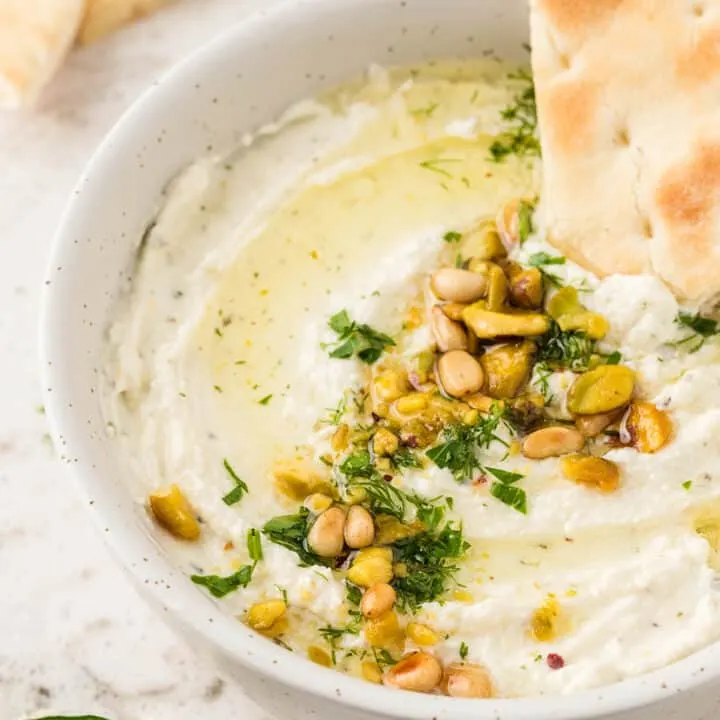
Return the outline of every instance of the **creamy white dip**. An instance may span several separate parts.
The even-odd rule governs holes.
[[[333,341],[327,317],[344,308],[355,319],[403,340],[399,350],[409,356],[433,344],[427,324],[403,333],[402,324],[446,245],[444,233],[467,229],[514,197],[531,195],[537,190],[537,166],[512,156],[502,163],[488,162],[488,149],[517,87],[500,65],[441,66],[410,73],[371,72],[367,82],[347,87],[320,101],[304,101],[249,138],[233,156],[202,158],[174,181],[139,256],[132,291],[119,309],[110,333],[105,408],[138,502],[172,483],[179,486],[202,521],[199,542],[179,542],[158,530],[160,538],[187,573],[228,575],[247,562],[246,531],[298,507],[272,490],[272,464],[305,447],[318,456],[327,450],[331,430],[317,423],[367,371],[360,361],[331,359],[322,344]],[[471,548],[457,578],[463,592],[423,606],[418,617],[442,636],[432,650],[443,662],[457,661],[461,647],[468,660],[489,668],[497,694],[505,697],[562,693],[610,683],[672,662],[720,638],[720,597],[713,549],[695,530],[699,518],[707,536],[720,531],[720,482],[715,442],[720,435],[720,347],[710,339],[695,354],[671,345],[685,335],[677,326],[678,302],[654,277],[610,277],[601,281],[569,263],[548,268],[564,282],[584,283],[583,303],[606,316],[611,328],[601,347],[622,352],[623,362],[637,371],[642,396],[670,413],[674,427],[673,441],[654,455],[619,447],[605,455],[622,469],[621,488],[605,495],[563,479],[556,458],[533,462],[493,444],[489,458],[522,475],[530,511],[524,516],[489,496],[487,487],[457,484],[449,472],[434,465],[404,473],[403,488],[455,499],[450,517],[461,522]],[[263,539],[264,556],[248,586],[221,599],[228,612],[240,616],[251,604],[286,593],[291,616],[283,641],[298,652],[318,643],[317,628],[349,621],[342,576],[323,567],[299,567],[296,554]],[[529,617],[554,594],[567,626],[551,643],[538,643],[528,632]],[[230,507],[221,498],[234,487],[222,460],[226,459],[248,486],[247,495]],[[518,262],[540,251],[556,254],[542,239],[541,228],[517,253]],[[550,380],[551,393],[562,399],[573,374],[557,373]],[[346,634],[337,641],[338,653],[364,644],[362,634]],[[552,670],[544,660],[549,652],[563,656],[564,668]]]

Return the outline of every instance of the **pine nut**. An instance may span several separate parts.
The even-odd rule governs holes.
[[[337,557],[343,551],[344,538],[345,512],[339,506],[333,506],[319,515],[309,532],[307,540],[309,548],[319,556],[329,558]]]
[[[360,608],[364,617],[370,619],[375,619],[386,612],[391,610],[396,600],[396,593],[393,587],[386,583],[377,583],[366,590],[361,599]]]
[[[467,663],[453,663],[446,668],[442,683],[442,689],[448,696],[467,698],[488,698],[492,696],[492,682],[486,669],[480,665]]]
[[[480,391],[483,385],[484,375],[481,365],[473,356],[462,350],[453,350],[442,355],[438,362],[438,375],[444,389],[449,395],[457,398]]]
[[[430,692],[442,681],[443,671],[439,661],[433,656],[424,652],[415,652],[405,657],[387,671],[384,677],[384,685],[417,692]]]
[[[353,549],[358,549],[368,547],[373,543],[375,535],[374,521],[372,516],[362,505],[354,505],[349,508],[344,529],[344,536],[346,544]]]
[[[585,440],[582,434],[575,428],[564,426],[552,426],[535,431],[526,437],[523,442],[522,449],[523,455],[531,459],[540,459],[559,456],[580,451],[584,447]]]

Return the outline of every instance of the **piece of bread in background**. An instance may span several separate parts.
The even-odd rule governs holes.
[[[73,42],[80,24],[85,4],[84,0],[0,0],[0,107],[15,108],[31,104],[42,88],[56,72]]]
[[[102,38],[124,25],[151,13],[172,2],[174,0],[86,0],[86,8],[78,36],[79,44],[86,45]]]
[[[600,274],[651,272],[663,279],[677,295],[697,303],[712,303],[720,297],[720,2],[681,0],[531,0],[532,56],[543,159],[543,201],[549,241],[571,259]]]

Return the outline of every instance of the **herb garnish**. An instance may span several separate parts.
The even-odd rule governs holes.
[[[266,405],[269,403],[273,396],[273,394],[269,394],[257,401],[259,405]]]
[[[374,659],[379,668],[383,670],[398,663],[386,649],[379,649],[372,647],[372,651]]]
[[[282,546],[296,553],[301,561],[300,565],[304,567],[315,565],[329,565],[332,561],[318,556],[307,549],[306,540],[310,524],[309,511],[302,506],[297,513],[292,515],[277,516],[268,521],[263,528],[263,532],[271,542]]]
[[[485,470],[496,478],[497,482],[493,482],[490,488],[490,494],[497,499],[521,513],[527,515],[527,496],[525,490],[514,485],[514,483],[523,478],[522,474],[510,472],[498,468],[486,467]]]
[[[521,246],[528,238],[533,230],[533,220],[534,206],[525,201],[520,201],[518,208],[518,239]]]
[[[416,454],[406,447],[400,447],[390,458],[392,465],[398,468],[418,468],[422,467],[422,463]]]
[[[562,265],[566,264],[566,259],[562,256],[553,256],[543,252],[538,252],[531,255],[528,262],[530,266],[538,269],[547,283],[553,287],[559,288],[563,287],[563,283],[560,277],[555,274],[550,272],[545,269],[547,266]]]
[[[191,575],[191,580],[196,584],[206,587],[214,597],[221,598],[241,587],[247,587],[251,580],[257,563],[263,559],[262,545],[259,531],[255,529],[249,529],[247,536],[247,547],[250,558],[253,562],[252,565],[245,565],[229,576],[207,575]]]
[[[591,359],[596,353],[596,346],[595,341],[582,332],[570,331],[562,331],[557,323],[551,321],[550,330],[539,339],[537,361],[549,369],[568,369],[579,372],[589,370]]]
[[[377,361],[385,349],[396,344],[389,336],[374,329],[366,324],[359,324],[351,320],[346,310],[342,310],[331,317],[328,323],[329,327],[339,336],[330,353],[331,358],[347,359],[356,354],[360,360],[371,365]],[[334,344],[323,344],[324,348]]]
[[[447,163],[453,163],[460,162],[461,158],[438,158],[425,161],[419,163],[419,166],[424,169],[431,171],[449,178],[453,178],[452,174],[442,167],[442,164]]]
[[[672,344],[676,346],[685,346],[689,353],[695,353],[702,347],[707,339],[714,336],[720,335],[720,329],[717,321],[699,314],[692,314],[680,312],[675,319],[675,323],[691,332],[688,336]]]
[[[226,505],[230,506],[240,501],[245,494],[249,491],[247,484],[239,477],[227,459],[223,459],[223,464],[227,472],[237,485],[221,499]]]
[[[443,240],[448,243],[454,243],[460,241],[462,237],[462,234],[456,231],[447,231],[443,236]]]
[[[450,469],[458,483],[472,478],[475,470],[480,469],[481,465],[477,456],[477,451],[486,449],[494,442],[506,443],[497,433],[501,424],[512,431],[508,415],[503,407],[496,403],[486,417],[482,417],[475,425],[458,424],[446,426],[441,434],[442,442],[434,447],[426,451],[426,455],[439,467]]]
[[[431,117],[435,110],[439,107],[439,103],[433,102],[424,107],[411,110],[410,113],[414,116],[424,116],[428,118]]]
[[[245,587],[250,583],[254,566],[246,565],[241,567],[238,571],[228,576],[223,577],[216,575],[191,575],[191,580],[196,584],[206,587],[211,594],[217,598],[221,598],[241,587]]]
[[[537,114],[535,92],[532,77],[525,71],[517,72],[509,77],[526,82],[527,86],[514,96],[513,104],[506,107],[501,113],[501,118],[505,122],[506,128],[491,145],[489,149],[491,161],[502,162],[510,155],[523,156],[540,156],[541,150],[539,141],[535,134],[537,126]]]
[[[406,572],[393,580],[393,585],[397,593],[399,606],[404,610],[416,610],[421,604],[436,600],[446,592],[448,584],[453,578],[459,568],[454,562],[462,557],[471,545],[463,538],[462,529],[449,522],[440,530],[427,531],[398,541],[394,546],[396,560],[406,566]]]
[[[692,486],[692,480],[689,480],[682,483],[682,487],[686,490],[690,490]]]
[[[362,597],[362,590],[357,586],[353,584],[346,580],[345,582],[346,590],[346,598],[349,603],[357,606],[360,604]]]
[[[459,655],[460,657],[463,661],[467,659],[469,652],[469,646],[463,641],[462,641],[459,648]]]

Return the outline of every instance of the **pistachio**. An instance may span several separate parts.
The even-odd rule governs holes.
[[[568,394],[567,405],[570,412],[580,415],[592,415],[608,412],[624,406],[630,401],[634,388],[635,376],[632,370],[622,365],[604,365],[582,374],[574,382]]]
[[[415,652],[403,658],[386,672],[384,678],[384,684],[396,688],[418,692],[430,692],[442,681],[443,671],[439,661],[433,656],[424,652]]]
[[[453,350],[442,355],[438,362],[438,375],[444,389],[448,395],[458,398],[477,392],[482,388],[484,377],[483,369],[478,361],[470,354],[462,350]]]
[[[385,548],[367,548],[359,553],[347,574],[349,581],[361,587],[368,588],[378,583],[389,583],[393,578],[392,563],[392,551]]]
[[[450,350],[463,350],[467,349],[467,336],[465,330],[461,324],[450,319],[439,306],[434,306],[431,312],[431,324],[434,336],[438,349],[442,352],[446,352]]]
[[[253,604],[248,610],[247,617],[247,624],[252,628],[259,631],[264,631],[268,630],[279,620],[284,617],[287,610],[287,605],[282,599],[273,599],[267,601]]]
[[[340,424],[334,433],[331,439],[331,444],[333,451],[340,452],[344,450],[348,447],[350,428],[346,423]]]
[[[287,460],[276,462],[272,470],[275,481],[275,485],[279,492],[296,501],[302,502],[307,496],[317,492],[322,492],[328,494],[332,492],[330,483],[324,478],[306,461]]]
[[[491,410],[495,400],[491,397],[482,393],[476,393],[465,398],[465,402],[473,408],[482,412],[487,413]]]
[[[417,622],[410,622],[407,626],[406,631],[408,638],[417,645],[422,646],[431,646],[437,644],[440,638],[438,634],[431,628],[425,624]]]
[[[668,414],[664,411],[657,408],[654,404],[646,402],[636,402],[631,405],[630,411],[626,422],[626,426],[633,445],[642,453],[652,453],[656,452],[666,445],[672,435],[672,423]]]
[[[399,440],[395,434],[386,428],[382,427],[378,429],[373,437],[373,449],[376,455],[383,456],[389,456],[396,452],[399,446]]]
[[[442,268],[434,273],[431,280],[431,287],[434,293],[441,299],[459,303],[468,303],[476,301],[484,295],[487,289],[488,283],[486,278],[470,271],[457,268]]]
[[[527,379],[530,373],[535,346],[530,340],[521,342],[503,345],[492,348],[481,357],[480,361],[484,371],[486,392],[490,397],[498,399],[515,397]]]
[[[452,663],[445,668],[442,684],[442,689],[445,694],[452,697],[473,698],[490,698],[493,693],[492,682],[486,669],[481,665],[469,663]]]
[[[595,437],[601,433],[619,418],[622,410],[616,410],[610,412],[591,415],[579,416],[575,419],[576,426],[585,438],[590,438]]]
[[[549,328],[549,321],[548,317],[539,313],[514,312],[502,313],[490,311],[484,303],[476,303],[467,307],[462,313],[463,319],[467,326],[481,339],[491,339],[502,336],[514,336],[525,337],[543,335]]]
[[[191,506],[178,486],[173,483],[166,494],[150,494],[149,501],[151,512],[159,524],[174,536],[180,539],[194,541],[200,537],[200,526],[193,513]]]
[[[404,523],[390,515],[384,514],[380,514],[375,517],[376,531],[376,535],[375,540],[377,544],[382,545],[392,544],[402,539],[416,535],[423,531],[425,528],[423,524],[416,520],[409,524]]]
[[[522,445],[523,456],[533,459],[540,459],[578,452],[584,445],[585,439],[577,429],[566,426],[551,426],[534,431],[525,438]]]
[[[502,269],[496,264],[490,264],[488,271],[487,305],[489,310],[494,311],[499,311],[504,307],[508,292],[508,285],[506,276]]]
[[[393,608],[396,600],[396,593],[393,587],[386,583],[377,583],[366,590],[361,599],[360,608],[363,616],[368,619],[376,619]]]
[[[544,291],[543,277],[541,271],[537,268],[530,268],[524,269],[520,268],[516,271],[512,271],[508,276],[509,280],[509,296],[511,304],[524,309],[536,309],[542,306]]]
[[[311,550],[321,557],[330,558],[336,557],[343,551],[344,529],[346,518],[344,510],[338,506],[333,506],[326,510],[317,517],[308,534],[307,543]]]
[[[324,667],[332,667],[333,662],[329,653],[320,647],[312,645],[307,648],[307,657],[314,663]]]
[[[462,312],[467,305],[462,303],[445,303],[445,304],[438,306],[442,311],[450,320],[457,321],[462,321]]]
[[[372,385],[372,389],[379,399],[387,403],[394,401],[408,392],[409,386],[407,376],[405,372],[400,370],[388,370],[377,375],[374,379]]]
[[[461,251],[463,259],[476,258],[483,260],[494,260],[495,258],[504,257],[507,253],[500,237],[494,223],[490,221],[482,223],[478,228],[466,234],[462,240]]]
[[[423,393],[419,393],[411,393],[399,399],[395,402],[395,408],[400,415],[412,415],[422,411],[428,406],[428,399]]]
[[[344,534],[345,542],[350,549],[358,549],[368,547],[373,543],[375,536],[375,529],[372,515],[362,505],[352,505],[348,511],[344,529]]]
[[[402,652],[405,642],[404,634],[399,622],[398,616],[392,609],[375,618],[366,620],[364,627],[365,638],[369,645],[374,648],[381,648],[391,652]]]
[[[561,468],[564,475],[570,480],[599,490],[603,492],[610,492],[618,489],[620,476],[618,465],[611,461],[600,457],[580,455],[570,455],[561,459]]]
[[[332,498],[322,493],[315,493],[304,499],[303,505],[311,512],[317,516],[332,506],[333,502]]]
[[[577,289],[572,287],[563,287],[555,293],[548,304],[548,313],[558,324],[562,331],[581,331],[594,339],[601,339],[606,335],[609,328],[607,320],[600,314],[588,311],[580,302],[578,298]]]

